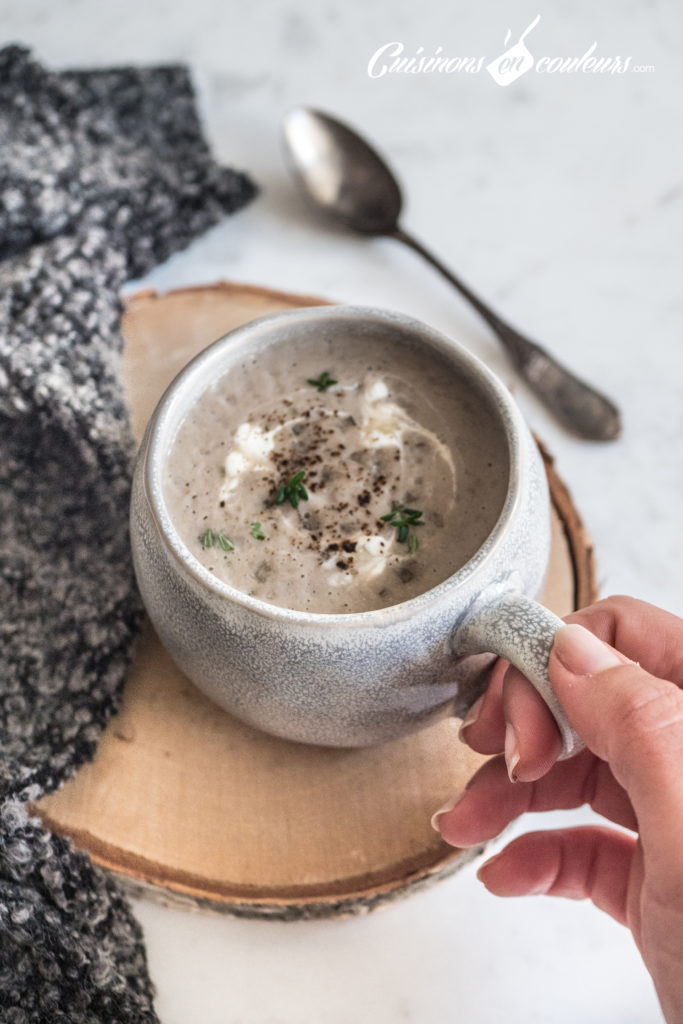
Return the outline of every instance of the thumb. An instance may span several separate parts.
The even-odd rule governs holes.
[[[675,832],[683,845],[683,781],[680,774],[683,761],[683,692],[674,683],[652,676],[635,663],[629,661],[580,625],[572,624],[561,628],[556,635],[549,663],[549,673],[552,685],[572,724],[593,753],[608,763],[614,776],[629,794],[643,836],[652,829],[653,837],[664,829],[673,841]]]

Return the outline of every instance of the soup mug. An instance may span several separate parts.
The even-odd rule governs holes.
[[[544,582],[550,550],[550,503],[544,467],[534,440],[505,386],[476,358],[450,339],[420,322],[395,313],[364,307],[333,306],[298,309],[267,316],[234,330],[208,347],[184,368],[164,393],[147,427],[135,468],[131,509],[131,539],[137,579],[150,618],[169,653],[191,680],[220,706],[247,723],[278,736],[306,743],[350,747],[384,742],[421,728],[448,714],[463,715],[486,686],[496,654],[507,658],[528,677],[552,711],[561,733],[565,758],[581,747],[554,694],[547,673],[549,653],[561,620],[535,600]],[[469,395],[501,426],[502,463],[508,476],[505,502],[493,529],[474,556],[452,576],[413,599],[381,609],[348,614],[318,614],[270,605],[219,580],[197,560],[178,534],[165,502],[163,483],[169,452],[180,424],[207,387],[236,363],[269,345],[284,345],[303,334],[318,338],[323,331],[326,337],[379,336],[437,353],[467,385]]]

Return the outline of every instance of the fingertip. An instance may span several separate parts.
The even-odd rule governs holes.
[[[489,887],[488,883],[491,876],[490,873],[493,865],[495,870],[495,863],[501,855],[497,854],[486,860],[479,868],[476,873],[477,878],[489,891],[493,891]]]
[[[459,739],[463,742],[468,743],[468,730],[473,726],[480,716],[483,706],[486,694],[484,693],[477,699],[467,712],[461,724],[458,735]]]
[[[518,855],[520,842],[516,840],[509,844],[500,852],[485,862],[477,872],[477,877],[489,892],[499,897],[512,897],[545,894],[550,886],[547,876],[541,869],[542,865],[532,863],[528,865],[520,864]]]
[[[503,756],[499,755],[486,761],[472,777],[460,799],[451,808],[439,809],[436,824],[442,838],[451,845],[458,847],[470,847],[489,840],[498,835],[513,820],[528,809],[529,787],[515,787],[510,785]]]
[[[431,826],[437,833],[441,834],[441,819],[452,811],[463,797],[464,793],[459,792],[455,794],[436,811],[432,815],[430,821]]]

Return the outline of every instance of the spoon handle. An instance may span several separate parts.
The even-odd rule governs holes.
[[[520,375],[537,395],[566,427],[585,439],[603,441],[616,439],[621,432],[621,420],[619,410],[609,399],[565,368],[543,348],[522,335],[503,320],[464,283],[414,237],[397,226],[390,236],[412,248],[444,276],[474,307],[486,321],[507,350]]]

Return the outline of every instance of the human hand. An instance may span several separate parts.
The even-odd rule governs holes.
[[[460,847],[474,845],[497,835],[523,812],[574,808],[586,803],[608,820],[631,832],[597,826],[535,832],[518,837],[480,869],[479,876],[490,891],[501,896],[544,894],[588,899],[630,928],[646,966],[652,976],[667,1022],[683,1023],[683,619],[632,598],[613,597],[571,615],[556,637],[549,663],[550,680],[570,720],[588,748],[570,760],[556,761],[561,749],[559,733],[545,705],[522,674],[502,661],[497,664],[489,688],[463,723],[462,738],[480,753],[497,754],[476,773],[461,798],[435,814],[433,823],[447,842]]]

